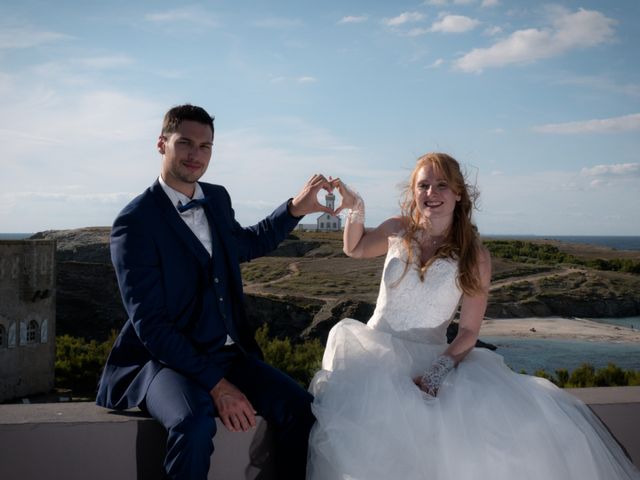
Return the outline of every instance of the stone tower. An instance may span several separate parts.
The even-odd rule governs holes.
[[[54,386],[55,342],[55,240],[2,240],[0,244],[0,401],[50,391]]]

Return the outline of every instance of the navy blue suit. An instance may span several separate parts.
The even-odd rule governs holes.
[[[264,363],[244,311],[240,263],[261,256],[274,249],[297,224],[298,219],[290,216],[285,203],[255,226],[244,228],[236,222],[228,192],[222,186],[200,183],[207,201],[204,207],[212,233],[212,257],[180,217],[158,181],[126,206],[115,220],[111,234],[111,254],[128,319],[114,344],[106,364],[98,387],[97,404],[108,408],[123,409],[140,406],[161,422],[169,432],[165,467],[173,478],[206,478],[213,446],[211,439],[215,433],[216,408],[208,392],[224,377],[240,388],[256,409],[276,430],[276,447],[289,457],[282,460],[280,467],[287,478],[303,478],[306,451],[293,452],[302,441],[306,446],[306,436],[313,420],[309,408],[311,397],[288,377]],[[291,454],[302,457],[298,466],[291,465]],[[235,341],[235,348],[224,347],[228,335]]]

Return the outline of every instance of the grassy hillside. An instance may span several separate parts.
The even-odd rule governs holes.
[[[568,244],[555,241],[536,240],[532,241],[486,239],[485,244],[491,252],[493,269],[489,316],[561,315],[570,316],[621,316],[638,314],[640,293],[640,252],[621,251],[595,246]],[[346,297],[374,303],[377,295],[384,257],[362,260],[348,258],[342,252],[341,233],[296,232],[273,255],[242,265],[245,287],[251,293],[280,296],[293,295],[328,301]],[[298,252],[297,256],[282,256],[287,252]]]

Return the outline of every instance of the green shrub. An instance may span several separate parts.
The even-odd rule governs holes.
[[[632,370],[624,370],[612,363],[610,363],[605,367],[596,370],[592,365],[586,363],[569,373],[567,369],[557,369],[554,376],[543,370],[538,370],[534,372],[534,376],[545,378],[562,388],[604,387],[615,386],[633,386],[640,385],[640,371]]]
[[[94,340],[88,341],[83,338],[64,335],[56,337],[55,385],[59,388],[67,388],[76,393],[95,395],[97,384],[111,347],[118,333],[113,330],[110,337],[106,342],[99,343]]]
[[[308,340],[301,343],[293,344],[288,337],[283,339],[269,337],[269,330],[266,324],[256,331],[256,339],[265,356],[265,361],[271,365],[281,370],[290,376],[300,384],[306,388],[316,371],[320,369],[323,352],[323,347],[318,339]]]

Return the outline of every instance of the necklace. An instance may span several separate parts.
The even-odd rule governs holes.
[[[420,237],[420,242],[423,247],[431,248],[435,248],[440,246],[443,242],[446,236],[444,235],[432,235],[422,230]]]

